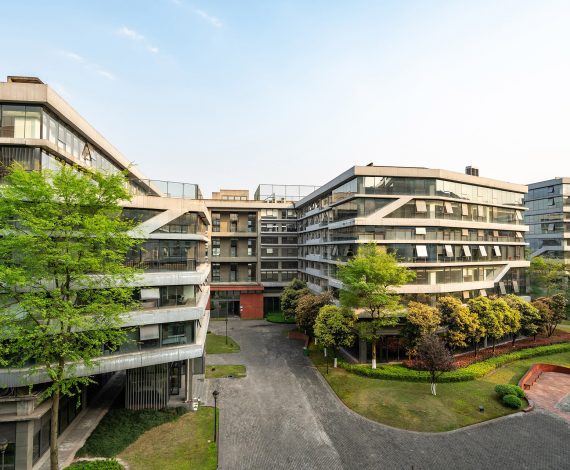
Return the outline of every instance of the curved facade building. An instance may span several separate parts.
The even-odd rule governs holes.
[[[341,284],[336,275],[337,267],[356,253],[359,244],[373,242],[396,255],[400,262],[417,272],[415,282],[398,289],[402,293],[418,299],[451,293],[463,299],[483,295],[514,293],[523,295],[526,291],[525,269],[530,265],[525,259],[525,234],[523,198],[527,190],[526,186],[437,169],[371,166],[355,166],[297,203],[296,207],[298,212],[300,273],[314,291],[340,288]]]
[[[119,152],[49,87],[37,79],[9,77],[8,82],[0,83],[0,168],[17,162],[30,170],[57,169],[60,165],[71,164],[113,172],[127,169],[134,198],[124,206],[124,216],[138,221],[132,236],[144,239],[141,248],[131,252],[126,262],[143,270],[135,285],[141,309],[125,314],[124,325],[130,329],[130,341],[113,353],[103,350],[93,369],[77,366],[75,374],[94,377],[101,385],[113,372],[126,371],[125,405],[130,408],[164,407],[170,399],[178,396],[180,400],[192,398],[192,376],[202,372],[205,339],[209,320],[208,300],[209,296],[207,251],[211,219],[197,185],[148,180]],[[29,469],[39,468],[49,446],[50,412],[51,402],[39,400],[40,385],[49,381],[45,373],[21,369],[0,369],[0,435],[8,439],[5,468]],[[59,404],[62,410],[59,428],[62,434],[79,411],[74,400],[63,398]],[[82,406],[90,401],[89,391],[81,399]],[[30,394],[29,385],[38,385]]]

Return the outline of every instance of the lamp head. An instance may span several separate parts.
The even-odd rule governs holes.
[[[8,446],[8,441],[6,438],[2,438],[1,440],[0,438],[0,452],[4,453],[6,450]]]

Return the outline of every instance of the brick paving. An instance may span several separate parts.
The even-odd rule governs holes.
[[[241,379],[208,380],[209,395],[214,388],[220,388],[220,469],[328,469],[494,469],[498,468],[543,469],[570,468],[570,422],[539,408],[528,414],[519,413],[459,430],[445,433],[416,433],[392,428],[367,420],[346,408],[303,354],[299,342],[289,340],[281,333],[289,327],[258,321],[232,320],[229,334],[241,345],[241,353],[208,356],[207,364],[246,364],[248,377]],[[224,326],[212,322],[209,329],[220,333]]]
[[[543,372],[540,377],[530,389],[526,392],[528,397],[534,402],[535,406],[544,409],[561,417],[570,422],[570,375],[561,373],[551,372]]]

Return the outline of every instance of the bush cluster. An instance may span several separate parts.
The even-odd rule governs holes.
[[[515,409],[519,409],[522,405],[522,401],[521,400],[518,396],[510,394],[509,394],[502,396],[502,400],[504,404],[508,407]]]
[[[474,380],[481,377],[502,366],[515,361],[542,355],[550,355],[570,351],[570,343],[558,344],[525,349],[506,354],[475,363],[463,368],[443,374],[440,378],[438,382],[458,382]],[[419,371],[407,368],[401,365],[381,365],[376,369],[371,369],[369,365],[359,364],[352,364],[342,363],[341,366],[348,371],[363,376],[380,379],[416,382],[430,382],[429,372]]]
[[[77,462],[66,468],[66,470],[122,470],[125,468],[114,459],[109,459],[107,460],[85,461],[81,461]]]
[[[494,390],[501,397],[508,395],[514,395],[521,399],[525,397],[525,394],[522,388],[517,385],[511,384],[506,384],[502,385],[497,385]]]

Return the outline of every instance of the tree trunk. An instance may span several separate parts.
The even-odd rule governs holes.
[[[477,357],[478,353],[478,343],[475,339],[474,341],[475,353],[475,357]]]
[[[495,352],[495,337],[493,337],[492,340],[492,351],[494,355]]]
[[[51,410],[51,418],[50,441],[50,470],[59,470],[58,455],[58,444],[57,440],[58,436],[58,429],[59,407],[60,392],[58,388],[53,395],[53,402]]]
[[[538,335],[534,334],[533,337],[533,341],[536,342],[536,336]]]
[[[337,357],[335,357],[334,360],[333,364],[333,368],[337,368]]]
[[[432,395],[436,396],[437,395],[436,388],[436,384],[437,383],[433,382],[431,384],[431,391]]]
[[[376,369],[377,368],[376,359],[376,341],[372,341],[372,369]]]
[[[516,338],[517,338],[516,334],[513,334],[512,346],[514,347],[515,346]]]

